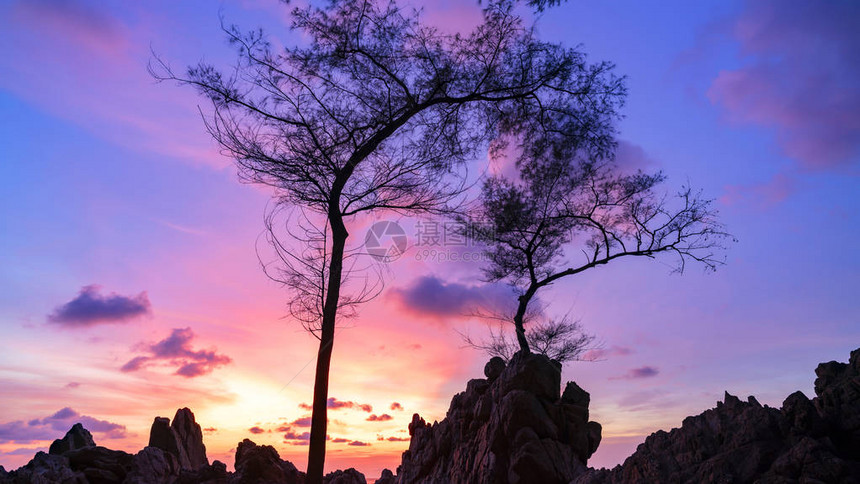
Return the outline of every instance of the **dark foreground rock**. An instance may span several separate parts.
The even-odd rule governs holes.
[[[592,470],[575,480],[574,484],[699,483],[860,483],[860,349],[851,352],[849,364],[835,362],[823,363],[816,368],[815,392],[817,396],[810,401],[802,392],[795,392],[786,398],[780,409],[763,406],[751,396],[745,402],[727,393],[723,402],[699,415],[686,418],[680,427],[667,432],[659,431],[649,436],[623,464],[611,470]]]
[[[600,424],[588,421],[589,394],[572,382],[567,385],[564,392],[560,392],[561,366],[543,355],[518,355],[507,366],[502,359],[493,359],[485,367],[486,378],[468,381],[466,390],[453,398],[445,419],[430,426],[417,413],[409,427],[411,438],[410,447],[403,455],[396,480],[401,483],[536,484],[567,483],[586,471],[587,460],[596,450],[601,438]]]
[[[90,433],[80,424],[75,424],[62,439],[55,440],[50,447],[50,453],[39,452],[28,464],[9,473],[0,466],[0,484],[280,484],[304,484],[305,476],[292,463],[282,460],[274,448],[266,445],[260,446],[247,439],[237,445],[234,473],[228,472],[225,464],[216,460],[210,464],[207,457],[201,428],[188,408],[178,409],[172,423],[166,418],[156,417],[151,428],[149,445],[134,455],[96,445]],[[344,471],[336,471],[324,477],[324,484],[367,484],[364,475],[351,468]]]

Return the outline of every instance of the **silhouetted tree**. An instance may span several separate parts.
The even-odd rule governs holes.
[[[596,337],[583,331],[580,321],[571,320],[566,316],[558,320],[543,318],[538,315],[534,315],[540,319],[531,322],[528,317],[524,318],[526,327],[526,338],[531,352],[544,355],[561,363],[572,361],[594,361],[587,356],[588,351],[603,346],[595,343]],[[467,334],[461,334],[467,346],[483,351],[491,357],[498,356],[508,362],[520,348],[518,341],[510,339],[503,327],[495,328],[488,324],[488,338],[479,340]],[[509,323],[510,319],[506,317],[505,322]]]
[[[487,245],[488,264],[484,269],[488,281],[506,281],[518,291],[517,306],[512,318],[519,350],[529,354],[531,345],[525,325],[530,306],[539,290],[559,280],[624,257],[654,257],[664,254],[676,256],[674,270],[682,273],[688,260],[700,263],[708,270],[714,270],[722,261],[716,254],[727,234],[718,222],[711,202],[684,187],[674,199],[658,193],[656,187],[665,180],[663,174],[625,174],[615,164],[610,152],[584,150],[576,146],[525,146],[521,143],[516,163],[519,169],[519,179],[510,180],[501,175],[489,177],[484,183],[478,209],[471,214],[469,235]]]
[[[292,11],[293,27],[302,33],[307,45],[284,48],[274,47],[260,31],[244,34],[234,27],[224,28],[231,43],[238,48],[238,63],[233,70],[223,71],[204,63],[190,67],[184,75],[176,75],[166,63],[157,59],[151,69],[156,78],[174,80],[194,87],[212,102],[205,125],[226,154],[235,159],[242,179],[273,187],[279,203],[302,208],[310,223],[297,230],[300,239],[308,243],[309,253],[288,255],[294,265],[280,278],[295,285],[293,310],[320,339],[315,378],[307,483],[321,483],[325,454],[329,373],[338,311],[362,301],[366,293],[351,297],[341,294],[349,223],[357,215],[388,210],[412,213],[442,211],[461,188],[460,167],[486,150],[487,142],[511,132],[526,133],[532,146],[565,139],[605,150],[611,144],[611,123],[624,88],[607,63],[588,64],[581,52],[540,41],[514,12],[512,2],[498,1],[486,4],[482,23],[469,35],[448,35],[421,23],[418,12],[403,10],[394,3],[365,0],[342,0],[321,8],[297,8]]]

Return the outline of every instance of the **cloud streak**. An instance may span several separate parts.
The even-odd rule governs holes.
[[[85,286],[81,289],[77,296],[70,301],[56,308],[53,313],[48,316],[48,321],[67,327],[86,327],[98,324],[115,323],[121,323],[151,314],[151,305],[146,292],[142,292],[136,296],[124,296],[114,293],[102,295],[100,286],[95,284]]]
[[[651,366],[644,366],[628,370],[625,374],[620,376],[611,378],[611,379],[616,380],[622,379],[623,380],[628,380],[641,379],[653,377],[659,374],[659,369],[655,367]]]

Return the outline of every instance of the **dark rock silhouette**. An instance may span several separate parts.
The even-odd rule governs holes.
[[[586,471],[586,462],[596,449],[600,439],[600,424],[588,421],[589,394],[574,384],[568,384],[564,394],[560,394],[561,366],[543,355],[526,355],[516,354],[506,367],[503,360],[494,358],[485,367],[486,378],[468,381],[466,390],[453,398],[445,419],[430,426],[416,413],[408,429],[412,437],[409,449],[403,455],[397,478],[399,483],[534,483],[538,484],[566,483]]]
[[[367,484],[365,476],[354,468],[349,468],[345,470],[337,470],[324,476],[323,481],[326,484]]]
[[[0,466],[0,484],[52,484],[56,483],[69,484],[304,484],[305,475],[290,462],[281,460],[276,450],[270,446],[260,446],[247,439],[237,445],[235,472],[229,473],[225,464],[217,460],[209,464],[202,438],[202,431],[189,408],[178,409],[172,424],[168,418],[156,417],[151,428],[149,445],[134,455],[97,446],[90,433],[79,423],[74,425],[63,438],[53,442],[49,453],[40,452],[26,465],[9,473]],[[335,471],[324,478],[325,484],[367,484],[364,475],[351,468],[344,471]]]
[[[235,472],[230,480],[231,484],[255,484],[274,483],[299,484],[304,482],[304,473],[299,472],[291,463],[281,460],[279,454],[272,446],[264,445],[260,446],[248,439],[244,439],[237,447],[235,458]]]
[[[190,465],[189,469],[196,469],[209,464],[203,439],[203,435],[201,427],[195,420],[194,416],[190,409],[186,408],[177,410],[170,428],[175,432],[179,443],[180,455],[187,459]]]
[[[763,406],[752,396],[745,402],[727,393],[717,407],[683,421],[682,426],[669,432],[659,431],[649,436],[623,464],[611,470],[592,470],[575,480],[574,484],[652,483],[660,482],[733,483],[759,482],[764,483],[860,483],[860,349],[851,352],[849,364],[835,362],[823,363],[816,368],[815,398],[810,400],[800,391],[786,397],[780,409]]]
[[[54,455],[61,455],[66,452],[86,447],[95,447],[96,445],[90,432],[84,428],[82,424],[76,422],[62,439],[54,440],[49,449],[49,454]]]
[[[815,397],[811,400],[799,391],[787,396],[780,409],[761,405],[753,396],[744,401],[727,393],[715,408],[685,419],[680,428],[652,433],[623,464],[612,469],[586,469],[586,462],[600,444],[601,425],[588,421],[589,394],[572,381],[560,392],[560,365],[541,355],[514,356],[509,366],[492,359],[484,369],[488,378],[469,381],[465,391],[454,397],[445,419],[430,426],[417,413],[409,427],[412,439],[396,475],[386,468],[375,484],[452,483],[630,484],[649,483],[860,483],[860,349],[853,351],[847,364],[831,361],[816,367]],[[281,459],[275,448],[245,439],[237,446],[235,472],[228,472],[225,463],[208,461],[201,430],[188,408],[178,410],[172,424],[167,418],[155,418],[148,445],[135,455],[98,446],[86,429],[78,423],[50,446],[50,453],[39,452],[24,466],[10,472],[0,466],[0,484],[304,484],[305,475],[291,463]],[[325,484],[366,484],[365,476],[352,468],[325,475]]]
[[[383,469],[380,478],[376,480],[374,484],[397,484],[397,478],[391,470],[387,469]]]
[[[194,470],[209,464],[203,442],[202,430],[200,426],[194,419],[193,413],[187,408],[178,409],[171,424],[169,418],[156,417],[151,427],[149,445],[174,455],[178,460],[180,469],[187,469]]]

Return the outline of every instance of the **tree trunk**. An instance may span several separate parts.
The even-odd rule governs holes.
[[[323,314],[320,342],[316,366],[311,427],[308,455],[308,466],[305,484],[322,484],[326,450],[327,422],[327,405],[330,368],[335,330],[335,325],[342,275],[342,267],[345,244],[348,234],[340,218],[332,222],[332,252],[329,267],[329,277]]]
[[[531,289],[519,297],[519,302],[517,312],[514,317],[515,332],[521,353],[526,355],[530,353],[529,345],[525,335],[524,322],[524,318],[528,304],[534,292]]]

